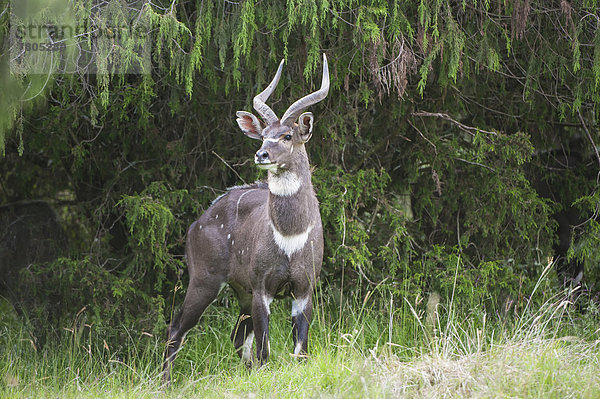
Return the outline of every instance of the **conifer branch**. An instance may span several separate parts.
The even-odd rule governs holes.
[[[443,119],[448,121],[452,123],[458,127],[462,130],[472,135],[476,134],[478,132],[485,133],[491,135],[497,135],[496,132],[484,130],[477,127],[468,126],[454,119],[445,113],[435,113],[422,111],[412,113],[413,116],[428,117],[435,117]]]
[[[591,143],[593,149],[600,168],[600,155],[598,151],[598,148],[595,143],[584,120],[583,118],[580,110],[578,110],[578,117],[590,143]]]

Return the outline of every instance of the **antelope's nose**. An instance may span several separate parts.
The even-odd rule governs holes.
[[[255,156],[256,163],[264,163],[269,161],[269,155],[268,151],[264,150],[258,150]]]

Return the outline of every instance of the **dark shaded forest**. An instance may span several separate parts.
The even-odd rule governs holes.
[[[31,1],[2,3],[0,10],[0,274],[0,291],[33,326],[42,326],[39,339],[85,313],[86,320],[107,327],[123,324],[135,329],[163,333],[172,308],[182,302],[188,276],[183,256],[186,228],[228,187],[265,178],[252,163],[257,144],[243,136],[234,120],[236,110],[252,111],[252,98],[267,85],[283,57],[286,68],[269,104],[277,113],[319,85],[323,52],[329,59],[331,88],[326,99],[309,110],[315,114],[314,135],[307,146],[325,231],[325,253],[321,282],[324,297],[340,302],[340,287],[349,292],[386,292],[418,304],[434,291],[444,298],[454,292],[467,303],[505,311],[521,306],[547,264],[552,263],[557,287],[579,285],[579,292],[597,302],[600,254],[599,193],[600,19],[597,0],[415,1],[343,0],[234,1],[172,0],[140,1]]]

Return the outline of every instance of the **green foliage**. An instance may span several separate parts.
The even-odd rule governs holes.
[[[320,189],[318,195],[322,202],[321,213],[324,220],[324,228],[327,233],[326,245],[330,250],[331,256],[329,260],[334,264],[343,264],[347,263],[358,270],[372,270],[372,254],[368,244],[371,229],[374,219],[377,215],[365,215],[365,208],[370,208],[382,196],[390,178],[386,172],[369,169],[360,170],[353,174],[344,172],[338,168],[330,170],[317,170],[313,177],[315,183]],[[370,221],[365,218],[370,216]]]
[[[600,276],[600,271],[597,266],[596,261],[600,256],[600,223],[596,218],[592,217],[587,219],[580,225],[577,228],[572,236],[572,241],[568,253],[568,260],[576,259],[583,264],[591,281],[596,281]],[[574,204],[577,208],[581,209],[583,214],[588,215],[588,214],[597,215],[599,211],[600,201],[600,191],[596,190],[592,194],[578,198]]]
[[[156,267],[163,268],[165,261],[169,259],[166,237],[174,222],[174,217],[170,207],[179,205],[187,194],[186,190],[169,191],[163,182],[153,182],[139,195],[132,196],[127,195],[116,205],[122,205],[125,210],[126,223],[129,228],[129,232],[133,240],[133,252],[138,255],[151,254]]]
[[[287,59],[283,77],[270,102],[277,113],[319,85],[322,53],[326,52],[330,65],[331,87],[328,99],[312,108],[316,118],[314,138],[308,144],[326,235],[324,281],[331,286],[341,281],[381,299],[388,292],[416,303],[434,290],[463,295],[466,301],[500,307],[535,280],[557,240],[555,213],[579,203],[584,223],[574,236],[570,256],[584,261],[593,285],[598,273],[597,162],[589,162],[600,139],[596,122],[600,116],[600,29],[594,16],[596,1],[561,2],[560,7],[542,2],[441,1],[319,0],[215,2],[157,0],[136,11],[145,34],[103,44],[96,49],[98,73],[32,74],[20,68],[5,46],[0,51],[0,82],[4,93],[0,101],[0,202],[45,198],[57,206],[69,232],[72,256],[47,265],[34,265],[24,278],[38,299],[54,295],[69,306],[57,307],[59,321],[87,306],[98,322],[135,321],[135,305],[157,326],[168,311],[162,304],[182,299],[172,291],[186,283],[183,249],[187,227],[225,187],[256,179],[250,159],[257,145],[244,138],[235,124],[235,110],[251,110],[252,98],[271,78],[281,57]],[[71,0],[74,22],[87,31],[130,21],[120,2],[93,13],[88,1]],[[0,14],[0,38],[6,39],[11,11]],[[70,49],[89,49],[93,41],[89,35],[80,36]],[[124,312],[114,315],[107,309],[117,303]],[[121,73],[133,65],[142,68],[136,73]],[[560,157],[577,159],[574,165]]]
[[[52,329],[48,327],[69,325],[72,319],[84,312],[84,316],[77,322],[93,324],[103,329],[113,323],[120,323],[140,329],[146,329],[152,331],[158,327],[158,331],[162,330],[154,323],[163,319],[164,302],[159,298],[151,298],[144,291],[137,280],[128,272],[115,273],[88,258],[80,259],[60,258],[50,264],[33,266],[21,272],[22,277],[18,287],[26,301],[20,304],[27,312],[28,317],[33,326],[37,328],[36,338],[44,338]]]

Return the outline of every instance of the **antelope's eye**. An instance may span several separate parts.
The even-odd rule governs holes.
[[[292,135],[288,134],[284,136],[284,140],[286,141],[290,141],[292,139]]]

